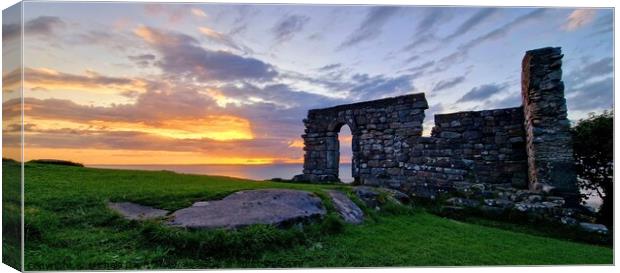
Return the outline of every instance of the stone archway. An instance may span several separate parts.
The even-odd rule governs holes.
[[[342,151],[345,151],[342,146],[343,142],[343,129],[346,125],[349,129],[351,137],[351,143],[350,147],[344,147],[350,149],[351,154],[350,163],[351,165],[350,174],[354,181],[346,181],[354,183],[359,182],[359,160],[357,160],[358,155],[359,151],[358,139],[359,131],[355,130],[353,126],[346,122],[342,122],[337,125],[330,128],[331,131],[335,133],[337,144],[335,158],[336,162],[337,174],[338,181],[345,182],[342,178],[343,176],[340,172],[340,168],[343,163],[346,164],[345,162],[341,161]]]
[[[424,110],[429,108],[423,93],[337,106],[329,108],[310,110],[304,122],[306,128],[303,136],[304,142],[304,167],[303,174],[293,177],[297,181],[324,182],[339,181],[339,147],[338,134],[344,123],[348,125],[352,133],[352,172],[355,182],[362,183],[372,183],[374,179],[386,177],[388,168],[394,168],[393,164],[409,156],[407,151],[402,146],[406,139],[420,137],[422,130],[422,122],[424,118]]]

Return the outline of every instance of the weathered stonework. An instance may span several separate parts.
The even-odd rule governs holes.
[[[409,147],[406,140],[421,136],[424,117],[424,110],[429,108],[423,93],[339,106],[323,109],[309,110],[308,118],[303,121],[306,127],[305,134],[301,136],[304,140],[304,171],[302,175],[295,176],[295,180],[304,181],[321,182],[338,181],[339,159],[339,148],[338,133],[341,127],[346,124],[350,127],[352,134],[352,175],[356,181],[369,185],[372,179],[393,176],[402,171],[403,163],[408,159]]]
[[[564,94],[564,85],[561,79],[562,75],[561,67],[563,54],[559,48],[544,48],[526,52],[522,66],[522,93],[524,109],[528,159],[529,185],[530,190],[537,190],[546,186],[552,186],[565,195],[575,194],[572,199],[576,198],[577,189],[572,146],[571,142],[570,127]]]
[[[413,140],[411,155],[404,172],[406,176],[406,183],[400,188],[406,191],[415,193],[419,196],[434,198],[438,192],[461,188],[477,183],[490,184],[497,184],[524,188],[527,184],[527,169],[523,120],[523,111],[521,107],[512,108],[436,115],[431,137],[421,137]]]
[[[520,107],[435,115],[435,124],[430,137],[421,137],[424,111],[429,107],[423,93],[338,106],[329,108],[310,110],[304,122],[306,129],[303,137],[305,146],[304,173],[295,177],[297,181],[323,182],[338,181],[339,150],[338,133],[345,123],[351,128],[353,153],[352,174],[356,182],[363,185],[379,186],[398,189],[418,196],[434,198],[440,193],[469,188],[473,185],[521,189],[527,189],[531,192],[550,191],[572,198],[577,196],[576,177],[573,167],[571,141],[561,78],[561,53],[559,48],[544,48],[527,52],[523,61],[523,103]]]

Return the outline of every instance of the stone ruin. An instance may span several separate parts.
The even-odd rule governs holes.
[[[303,135],[305,155],[303,173],[294,177],[295,181],[324,182],[339,181],[339,146],[338,133],[343,125],[348,125],[352,133],[352,175],[356,184],[393,188],[416,196],[434,198],[440,193],[474,185],[526,190],[531,193],[548,192],[561,196],[569,203],[578,204],[578,194],[567,114],[561,68],[563,55],[560,48],[550,47],[527,51],[522,63],[522,105],[518,107],[435,115],[435,123],[430,137],[422,136],[424,117],[428,105],[423,93],[310,110],[304,122],[306,129]]]

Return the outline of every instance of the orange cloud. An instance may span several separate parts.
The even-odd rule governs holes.
[[[222,39],[224,36],[223,34],[216,31],[210,28],[206,27],[200,27],[198,28],[201,33],[209,37],[218,39]]]
[[[166,35],[166,34],[145,26],[139,26],[134,30],[134,34],[141,38],[145,41],[151,44],[161,44],[174,45],[183,42],[179,40],[183,37],[171,35]]]
[[[251,128],[251,124],[248,120],[232,116],[217,116],[213,115],[198,119],[188,119],[184,120],[176,119],[159,121],[155,123],[112,121],[99,121],[97,120],[85,122],[67,121],[63,120],[34,118],[26,116],[25,123],[32,124],[36,124],[37,130],[44,131],[48,131],[61,129],[76,130],[85,133],[91,132],[94,133],[101,131],[118,132],[138,132],[165,138],[180,139],[210,139],[219,141],[242,140],[249,140],[254,138]]]
[[[576,9],[569,15],[565,22],[563,26],[562,26],[564,30],[571,31],[578,29],[588,24],[593,21],[593,20],[596,15],[596,10],[592,9]]]
[[[297,139],[289,141],[289,143],[288,147],[298,148],[302,148],[304,147],[304,143],[303,140],[299,139]]]
[[[212,88],[207,88],[206,93],[214,100],[215,100],[216,104],[221,107],[226,107],[227,104],[233,103],[239,105],[242,103],[238,100],[233,98],[227,97],[224,93],[219,90]]]
[[[139,92],[145,92],[148,84],[146,80],[140,79],[126,78],[105,76],[93,71],[89,70],[82,75],[60,72],[53,69],[45,68],[24,68],[24,87],[32,89],[40,88],[50,90],[88,90],[88,92],[96,92],[103,93],[132,91]],[[21,70],[17,69],[3,75],[4,89],[9,88],[14,88],[19,85],[21,78]]]
[[[196,8],[192,8],[191,11],[192,14],[198,17],[207,17],[207,15],[202,9]]]

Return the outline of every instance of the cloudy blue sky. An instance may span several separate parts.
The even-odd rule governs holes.
[[[28,3],[24,8],[26,113],[31,122],[29,143],[33,148],[32,157],[58,155],[88,163],[250,163],[299,162],[303,154],[299,136],[303,131],[302,120],[309,109],[420,92],[425,92],[430,108],[426,111],[425,132],[431,131],[433,114],[520,106],[520,65],[525,50],[549,46],[561,46],[564,53],[564,77],[570,119],[575,120],[613,106],[613,9],[374,6],[189,4],[99,3]],[[3,43],[15,38],[12,24],[3,22]],[[3,77],[10,80],[12,71],[5,71]],[[167,160],[152,158],[165,153]]]

